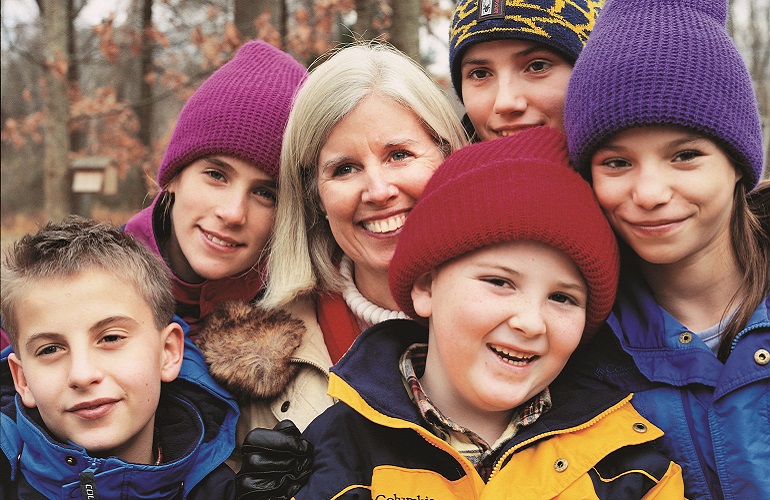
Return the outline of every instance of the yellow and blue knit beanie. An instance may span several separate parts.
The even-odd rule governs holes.
[[[459,0],[455,8],[449,34],[449,48],[450,69],[453,86],[461,102],[462,94],[460,67],[463,55],[469,46],[484,42],[509,39],[521,39],[542,44],[556,50],[574,64],[593,28],[596,18],[604,4],[604,0]]]

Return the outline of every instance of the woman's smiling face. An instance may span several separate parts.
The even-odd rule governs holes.
[[[402,225],[431,176],[445,158],[443,152],[413,113],[386,97],[374,94],[367,97],[333,128],[319,153],[317,178],[320,200],[334,238],[343,251],[355,263],[356,281],[363,293],[366,286],[365,282],[375,276],[387,287],[386,275]]]

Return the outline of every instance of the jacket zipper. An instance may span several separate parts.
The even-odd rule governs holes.
[[[574,432],[587,428],[591,426],[611,413],[624,406],[629,403],[631,396],[629,395],[592,419],[580,425],[564,429],[552,431],[540,434],[524,441],[512,447],[501,456],[497,461],[488,479],[488,483],[501,468],[504,461],[512,454],[516,451],[529,444],[547,437]]]

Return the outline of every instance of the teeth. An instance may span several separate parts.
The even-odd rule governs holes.
[[[205,235],[208,239],[216,244],[223,246],[230,247],[234,247],[238,244],[226,242],[208,233],[204,233]]]
[[[406,215],[402,214],[387,219],[363,223],[363,226],[369,231],[380,234],[394,231],[402,227],[406,219]]]
[[[507,137],[509,134],[509,132],[507,131],[501,131],[499,135],[502,137]]]
[[[519,366],[523,366],[534,359],[537,356],[533,354],[524,353],[516,351],[512,351],[508,349],[496,346],[490,346],[493,351],[501,357],[507,362]]]

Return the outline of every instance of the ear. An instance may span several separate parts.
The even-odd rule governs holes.
[[[172,322],[161,331],[161,340],[163,347],[163,352],[161,370],[161,380],[164,382],[170,382],[176,379],[179,373],[184,357],[184,333],[182,328],[177,322]]]
[[[415,282],[412,288],[411,295],[415,312],[420,316],[426,318],[430,317],[432,314],[432,292],[433,272],[432,270],[421,275]]]
[[[14,383],[15,389],[20,396],[24,405],[28,408],[36,408],[36,402],[25,377],[21,361],[14,352],[8,355],[8,362]]]

